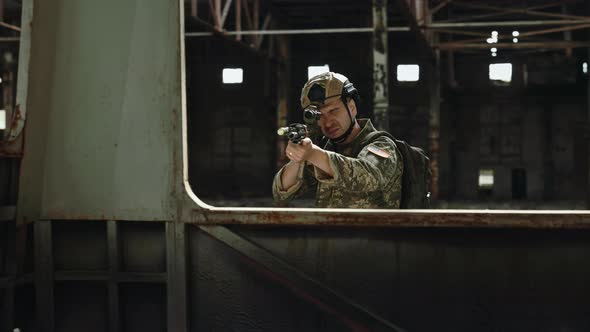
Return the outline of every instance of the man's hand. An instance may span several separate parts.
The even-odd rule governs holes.
[[[313,144],[311,138],[304,138],[299,144],[295,144],[289,141],[289,142],[285,151],[287,156],[297,167],[302,161],[307,161],[316,167],[320,169],[330,176],[333,176],[334,172],[330,165],[327,153],[317,145]]]
[[[287,157],[292,161],[298,163],[308,160],[314,148],[314,144],[310,138],[305,138],[298,144],[293,143],[289,141],[285,151]]]

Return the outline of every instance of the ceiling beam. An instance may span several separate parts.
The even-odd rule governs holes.
[[[468,8],[473,9],[477,9],[489,11],[495,11],[500,13],[515,14],[520,14],[533,16],[546,17],[577,20],[589,20],[590,17],[584,16],[573,15],[563,14],[551,13],[540,11],[532,10],[529,8],[518,9],[516,8],[509,8],[499,7],[488,5],[455,2],[454,5],[458,7]]]
[[[434,22],[428,25],[422,26],[420,28],[431,29],[436,29],[440,28],[444,29],[449,28],[488,28],[492,29],[496,27],[501,27],[506,26],[510,27],[529,26],[556,25],[566,25],[573,24],[571,25],[590,23],[590,19],[583,20],[529,20],[507,21],[472,22],[460,22],[446,23]]]
[[[431,9],[430,10],[430,14],[433,15],[434,15],[439,11],[449,4],[452,0],[443,0],[441,3]]]
[[[434,47],[443,50],[450,50],[473,49],[489,49],[493,47],[501,49],[528,49],[532,48],[539,49],[556,49],[579,48],[586,48],[590,47],[590,42],[556,41],[554,42],[542,42],[508,43],[486,44],[475,44],[451,42],[434,45]]]
[[[528,37],[546,34],[561,32],[583,29],[590,28],[590,22],[585,24],[575,25],[566,26],[557,28],[545,29],[520,33],[517,39],[521,40],[526,37]],[[485,40],[490,36],[485,34],[479,38],[475,38],[459,40],[455,40],[454,42],[459,43],[466,43],[481,42],[483,36]],[[506,39],[510,40],[514,37],[511,35],[498,35],[498,40]],[[489,44],[488,43],[489,47],[494,47],[495,44]],[[452,30],[456,33],[461,30]]]
[[[409,6],[407,0],[396,0],[397,6],[401,11],[402,16],[405,18],[409,25],[410,29],[415,36],[418,44],[428,56],[432,60],[436,59],[435,58],[433,50],[425,35],[418,24],[417,20],[415,16]]]

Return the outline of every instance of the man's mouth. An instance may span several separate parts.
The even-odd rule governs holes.
[[[338,128],[336,127],[332,128],[327,128],[326,131],[326,135],[329,136],[333,136],[337,134],[338,132]]]

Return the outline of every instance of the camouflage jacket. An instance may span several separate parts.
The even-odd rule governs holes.
[[[284,167],[276,174],[273,183],[273,197],[277,202],[290,200],[301,195],[308,190],[316,189],[316,207],[329,208],[399,208],[401,196],[401,189],[403,166],[402,157],[395,144],[388,136],[373,136],[367,141],[368,135],[376,130],[368,119],[360,119],[359,123],[362,129],[351,143],[347,145],[335,145],[330,142],[324,147],[328,154],[330,163],[335,175],[331,177],[311,164],[302,163],[299,170],[297,183],[284,192],[282,188],[281,177]]]

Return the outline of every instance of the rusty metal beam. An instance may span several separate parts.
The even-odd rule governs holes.
[[[409,6],[406,0],[397,0],[398,8],[400,8],[403,16],[409,24],[410,29],[414,34],[417,40],[419,47],[427,54],[430,59],[434,59],[434,54],[432,48],[423,32],[420,29],[425,27],[419,27],[417,20]]]
[[[439,11],[449,4],[453,0],[445,0],[441,2],[441,3],[434,7],[430,9],[430,14],[433,15],[434,15]]]
[[[437,23],[464,22],[472,20],[476,20],[484,18],[499,17],[508,15],[511,13],[503,12],[495,12],[491,13],[476,15],[465,16],[457,18],[437,21]],[[548,8],[561,5],[567,3],[573,3],[578,1],[571,1],[565,0],[567,1],[561,1],[554,3],[528,7],[525,9],[531,10],[535,10]]]
[[[540,35],[559,32],[577,30],[581,29],[590,28],[590,23],[586,23],[588,24],[583,24],[571,26],[567,26],[556,28],[539,30],[522,33],[517,37],[521,40],[525,37],[535,36]],[[465,44],[482,41],[482,38],[472,38],[468,39],[458,40],[451,42],[454,43],[461,44]],[[514,37],[511,35],[499,35],[498,38],[499,40],[504,39],[511,39]],[[487,38],[490,35],[482,34],[481,37]],[[498,44],[488,44],[489,47],[494,47]]]
[[[259,0],[253,0],[253,7],[252,14],[253,28],[254,30],[258,30],[259,28],[259,15],[260,5]]]
[[[590,47],[590,42],[567,42],[556,41],[552,42],[536,42],[514,43],[480,44],[460,43],[456,42],[442,43],[435,45],[436,48],[444,50],[469,49],[488,49],[492,47],[507,49],[528,49],[532,48],[545,49],[562,49],[573,48]]]
[[[235,9],[234,7],[235,13],[235,20],[236,32],[238,32],[238,34],[236,36],[236,40],[240,41],[243,35],[239,34],[241,31],[241,9],[242,3],[241,5],[241,0],[236,0],[235,5]]]
[[[481,40],[481,38],[489,38],[489,33],[484,33],[468,31],[461,30],[447,29],[437,29],[436,32],[441,33],[456,34],[460,35],[475,36],[480,37],[480,38],[476,40]]]
[[[478,20],[484,18],[500,17],[509,15],[507,14],[509,13],[501,13],[496,12],[492,13],[482,14],[476,15],[472,15],[455,18],[451,19],[441,20],[435,21],[438,23],[448,23],[461,22],[465,22],[474,20]]]
[[[197,0],[191,0],[191,16],[193,17],[197,17],[198,11],[198,9]]]
[[[573,15],[563,14],[549,13],[541,11],[531,10],[526,8],[522,9],[515,9],[509,8],[499,7],[488,5],[457,2],[456,2],[453,4],[458,7],[495,11],[502,13],[515,14],[521,14],[533,16],[546,17],[551,17],[556,18],[578,20],[589,20],[590,17],[584,16]]]
[[[195,209],[185,222],[207,225],[228,225],[233,224],[256,225],[272,225],[316,226],[373,227],[443,227],[537,229],[590,229],[590,211],[578,211],[506,210],[372,210],[350,209],[289,209],[239,208],[217,208],[208,206]]]
[[[263,31],[267,29],[271,22],[272,17],[271,13],[268,13],[265,18],[263,24],[262,29]],[[256,41],[256,49],[260,49],[260,47],[262,44],[265,35],[259,35]]]
[[[427,29],[452,28],[479,28],[502,27],[508,26],[509,27],[535,26],[552,25],[566,25],[570,24],[572,25],[589,23],[590,20],[522,20],[518,21],[497,21],[475,22],[466,22],[444,23],[435,22],[429,25],[421,27]]]
[[[217,15],[217,10],[215,6],[216,6],[217,0],[209,0],[210,10],[211,14],[213,18],[214,23],[213,25],[215,30],[220,31],[220,16]]]
[[[248,5],[248,0],[242,0],[242,2],[245,18],[246,16],[246,25],[248,29],[253,29],[252,19],[250,14],[249,3]]]
[[[260,18],[259,17],[260,5],[259,0],[253,0],[253,14],[252,12],[253,28],[255,30],[259,30],[259,23]],[[259,40],[261,39],[261,35],[257,35],[252,37],[252,41],[254,45],[258,45]]]
[[[215,4],[214,11],[215,9],[214,18],[215,16],[216,25],[218,29],[218,30],[222,30],[221,23],[221,0],[213,0]]]
[[[563,32],[564,40],[567,41],[572,41],[572,34],[570,30],[564,30]],[[570,48],[566,48],[565,51],[565,53],[567,57],[571,57],[572,55],[572,49]],[[567,14],[568,12],[567,6],[565,4],[561,6],[561,9],[563,14]]]
[[[204,29],[209,31],[205,32],[194,33],[194,35],[199,36],[215,36],[232,42],[236,45],[247,51],[249,51],[258,56],[267,56],[269,55],[252,47],[238,40],[231,38],[228,33],[215,30],[215,28],[209,23],[199,18],[191,18],[194,22],[200,25]],[[191,37],[192,33],[186,33],[184,37]],[[236,32],[232,34],[238,36]]]
[[[244,13],[243,13],[246,19],[246,25],[247,29],[252,29],[257,30],[253,28],[253,26],[252,17],[250,12],[248,0],[242,0],[242,8]],[[250,36],[249,36],[246,42],[250,44],[254,37]]]
[[[505,26],[513,27],[530,26],[557,25],[572,25],[573,29],[577,29],[582,25],[590,23],[590,20],[550,20],[546,21],[502,21],[480,22],[440,23],[436,22],[418,27],[424,29],[429,29],[443,32],[456,33],[460,33],[459,31],[449,30],[459,28],[473,28],[490,27],[494,26],[498,27]],[[373,33],[374,27],[358,27],[356,28],[335,28],[313,29],[288,29],[264,30],[223,31],[224,35],[279,35],[302,34],[318,34],[341,33]],[[405,32],[412,31],[412,26],[396,26],[386,28],[387,32]],[[213,35],[211,32],[186,32],[185,37],[200,37]],[[463,32],[463,34],[470,35],[482,36],[485,34],[469,32]],[[246,16],[248,26],[252,24],[248,13]]]
[[[221,30],[223,30],[224,24],[228,15],[230,6],[231,6],[232,2],[232,0],[226,0],[221,18],[220,22]]]
[[[241,254],[244,259],[254,270],[291,291],[294,295],[315,306],[339,320],[352,331],[404,331],[403,329],[354,302],[350,299],[307,275],[302,271],[290,265],[267,250],[223,226],[199,226],[201,231]]]
[[[522,33],[520,33],[519,38],[545,34],[558,32],[567,31],[577,30],[581,29],[590,28],[590,23],[586,23],[588,24],[582,24],[578,25],[568,26],[558,28],[546,29],[541,30]]]

